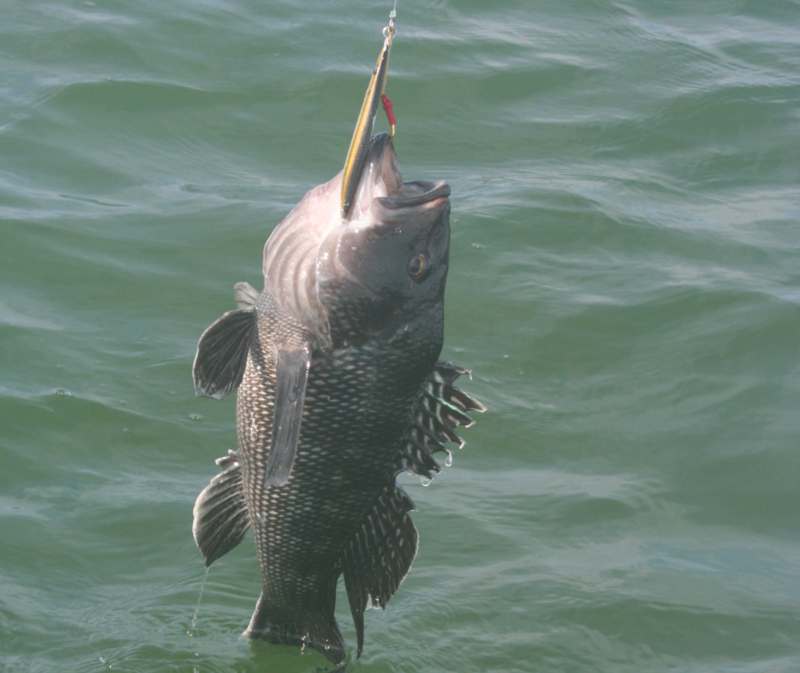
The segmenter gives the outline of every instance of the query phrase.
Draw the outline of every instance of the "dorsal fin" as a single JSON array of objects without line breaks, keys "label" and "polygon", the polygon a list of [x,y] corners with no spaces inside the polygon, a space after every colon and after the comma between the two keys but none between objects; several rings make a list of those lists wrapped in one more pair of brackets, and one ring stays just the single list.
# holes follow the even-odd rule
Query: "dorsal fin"
[{"label": "dorsal fin", "polygon": [[239,282],[234,285],[234,296],[237,308],[241,309],[254,307],[258,300],[259,293],[247,282]]},{"label": "dorsal fin", "polygon": [[256,313],[254,307],[249,307],[227,312],[204,331],[200,338],[193,366],[193,376],[196,394],[200,396],[205,396],[220,399],[239,386],[242,380],[253,334],[256,328]]},{"label": "dorsal fin", "polygon": [[195,542],[203,555],[208,566],[239,544],[244,537],[250,525],[242,485],[242,473],[236,452],[230,451],[228,455],[215,461],[224,469],[221,473],[215,476],[197,498],[193,512],[194,520],[192,529]]}]

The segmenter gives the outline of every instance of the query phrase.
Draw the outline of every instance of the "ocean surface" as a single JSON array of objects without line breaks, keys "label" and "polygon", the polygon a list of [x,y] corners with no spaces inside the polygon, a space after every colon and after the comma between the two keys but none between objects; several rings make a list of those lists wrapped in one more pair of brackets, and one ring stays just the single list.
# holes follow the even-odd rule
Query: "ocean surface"
[{"label": "ocean surface", "polygon": [[[355,661],[355,634],[342,584],[336,611],[352,657],[348,672],[797,673],[800,669],[800,3],[795,0],[624,1],[400,0],[387,88],[398,120],[396,147],[406,180],[447,178],[452,188],[452,241],[443,356],[475,372],[462,386],[490,408],[464,436],[468,444],[428,489],[408,475],[400,479],[416,503],[421,545],[412,571],[385,611],[368,611],[364,654]],[[244,280],[261,289],[261,250],[268,235],[308,189],[340,171],[392,3],[246,0],[0,0],[0,669],[4,672],[311,672],[330,669],[320,654],[241,638],[261,588],[252,537],[211,567],[197,612],[204,565],[191,534],[193,500],[217,470],[213,460],[235,447],[235,395],[220,402],[195,398],[190,371],[198,336],[233,303],[233,284]]]}]

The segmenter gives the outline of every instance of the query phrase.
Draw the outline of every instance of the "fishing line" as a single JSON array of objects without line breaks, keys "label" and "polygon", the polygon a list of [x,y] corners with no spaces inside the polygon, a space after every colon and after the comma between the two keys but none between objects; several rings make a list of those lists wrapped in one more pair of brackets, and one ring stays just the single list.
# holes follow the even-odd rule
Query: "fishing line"
[{"label": "fishing line", "polygon": [[347,219],[370,146],[378,102],[382,100],[391,128],[391,137],[394,137],[396,120],[392,111],[392,103],[385,94],[385,90],[391,46],[396,32],[394,25],[397,0],[389,16],[389,23],[383,29],[384,42],[366,92],[346,157],[341,185],[340,203],[342,219]]},{"label": "fishing line", "polygon": [[[384,92],[385,88],[385,80],[384,82],[380,98],[389,123],[391,128],[390,137],[393,140],[395,133],[396,119],[393,110],[393,103]],[[394,20],[396,17],[397,0],[395,0],[393,8],[389,16],[389,25],[384,29],[383,34],[386,39],[393,38],[396,33],[394,26]]]}]

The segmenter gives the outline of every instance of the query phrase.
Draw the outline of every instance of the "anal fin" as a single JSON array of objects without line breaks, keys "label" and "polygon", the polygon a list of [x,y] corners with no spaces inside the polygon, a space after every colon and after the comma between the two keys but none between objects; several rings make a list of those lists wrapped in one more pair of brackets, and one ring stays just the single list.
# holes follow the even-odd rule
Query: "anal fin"
[{"label": "anal fin", "polygon": [[194,520],[192,529],[195,542],[203,555],[207,566],[235,547],[244,537],[250,525],[243,492],[241,467],[236,454],[231,451],[227,456],[216,461],[224,470],[215,476],[198,497],[193,510]]},{"label": "anal fin", "polygon": [[340,564],[343,570],[348,597],[357,634],[358,647],[357,656],[362,653],[364,637],[364,613],[368,606],[384,608],[407,574],[416,555],[418,547],[418,533],[408,514],[415,506],[403,489],[392,480],[386,487],[354,536],[345,546]]}]

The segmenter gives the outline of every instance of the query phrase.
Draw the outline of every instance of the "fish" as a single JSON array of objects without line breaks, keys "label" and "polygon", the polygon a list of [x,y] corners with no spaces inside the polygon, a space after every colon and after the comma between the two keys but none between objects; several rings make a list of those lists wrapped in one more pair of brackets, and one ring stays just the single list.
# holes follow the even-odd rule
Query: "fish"
[{"label": "fish", "polygon": [[[453,384],[468,370],[440,359],[444,334],[444,296],[450,249],[450,187],[444,180],[403,182],[392,138],[384,132],[370,137],[354,188],[343,190],[344,171],[308,192],[270,235],[263,250],[264,289],[259,292],[245,282],[234,285],[235,309],[225,313],[201,334],[193,367],[196,394],[219,399],[236,390],[237,448],[216,461],[221,470],[200,493],[193,509],[193,537],[208,566],[235,547],[252,530],[264,584],[245,634],[268,642],[315,648],[337,666],[346,661],[346,647],[334,614],[337,582],[342,575],[357,636],[357,658],[364,649],[364,610],[385,607],[408,573],[418,549],[418,533],[409,514],[416,508],[396,477],[406,471],[430,481],[441,469],[433,454],[452,451],[447,444],[464,445],[455,428],[474,424],[468,412],[485,412],[485,406]],[[352,200],[343,216],[342,191],[352,191]]]}]

